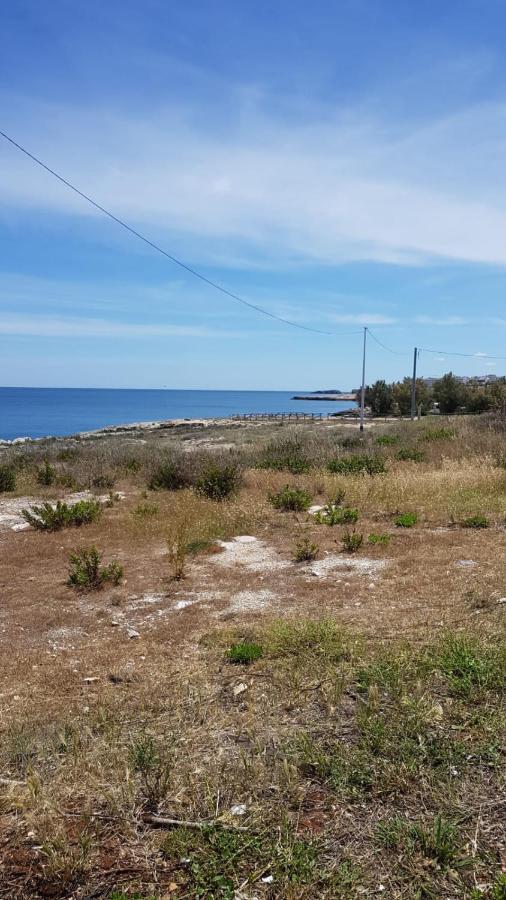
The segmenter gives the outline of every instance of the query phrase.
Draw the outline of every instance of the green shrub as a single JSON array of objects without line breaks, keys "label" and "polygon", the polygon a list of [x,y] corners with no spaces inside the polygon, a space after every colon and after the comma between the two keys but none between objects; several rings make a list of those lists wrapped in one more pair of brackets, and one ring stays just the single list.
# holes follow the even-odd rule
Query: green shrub
[{"label": "green shrub", "polygon": [[269,499],[272,505],[277,509],[285,511],[304,511],[309,508],[312,499],[310,494],[305,490],[287,485],[278,492],[273,494],[269,494]]},{"label": "green shrub", "polygon": [[38,469],[37,476],[37,482],[42,485],[50,486],[55,482],[56,478],[56,471],[54,467],[50,465],[46,459],[44,465]]},{"label": "green shrub", "polygon": [[386,533],[371,533],[368,537],[368,543],[375,545],[388,545],[390,541],[390,535]]},{"label": "green shrub", "polygon": [[135,458],[132,458],[126,462],[125,467],[126,471],[130,474],[137,474],[142,467],[142,462]]},{"label": "green shrub", "polygon": [[336,507],[329,504],[322,510],[316,514],[315,518],[318,523],[322,524],[326,524],[330,526],[352,523],[356,523],[359,515],[357,508],[343,507]]},{"label": "green shrub", "polygon": [[416,525],[418,520],[417,514],[413,512],[401,514],[394,519],[394,524],[398,527],[410,528]]},{"label": "green shrub", "polygon": [[400,448],[395,455],[395,458],[400,461],[424,462],[425,455],[423,451],[413,448]]},{"label": "green shrub", "polygon": [[369,454],[363,454],[359,455],[352,455],[331,460],[327,465],[328,470],[336,474],[350,475],[365,474],[372,475],[381,474],[386,471],[384,461],[381,456]]},{"label": "green shrub", "polygon": [[219,501],[225,500],[238,491],[242,480],[242,473],[238,466],[234,464],[227,464],[221,465],[217,463],[213,463],[208,465],[195,481],[195,489],[197,493],[212,500]]},{"label": "green shrub", "polygon": [[66,502],[58,501],[54,506],[47,501],[40,506],[35,506],[30,510],[25,508],[22,512],[24,519],[33,527],[38,530],[53,531],[72,526],[78,527],[95,521],[100,515],[102,510],[101,505],[97,500],[82,500],[70,506]]},{"label": "green shrub", "polygon": [[455,430],[443,427],[428,429],[420,436],[420,439],[430,442],[434,442],[448,440],[453,440],[456,436]]},{"label": "green shrub", "polygon": [[394,445],[399,443],[400,439],[397,435],[392,435],[384,434],[386,435],[381,435],[376,438],[376,444],[383,446],[389,446]]},{"label": "green shrub", "polygon": [[101,567],[102,555],[94,545],[90,548],[78,551],[70,555],[70,563],[68,583],[75,587],[93,590],[100,590],[108,580],[117,586],[123,575],[123,569],[121,565],[114,561],[105,567]]},{"label": "green shrub", "polygon": [[314,561],[317,558],[319,550],[317,545],[311,541],[309,537],[306,536],[297,543],[294,554],[294,560],[298,563]]},{"label": "green shrub", "polygon": [[227,658],[230,663],[237,664],[247,665],[262,657],[263,653],[262,646],[256,643],[243,641],[232,645],[227,652]]},{"label": "green shrub", "polygon": [[133,510],[132,514],[136,519],[140,520],[144,520],[149,519],[154,517],[158,514],[159,510],[159,506],[157,504],[148,502],[139,503]]},{"label": "green shrub", "polygon": [[307,472],[311,467],[311,462],[306,449],[301,441],[298,437],[290,436],[270,442],[267,446],[261,453],[255,465],[256,468],[277,470],[278,471],[288,471],[293,474],[299,474]]},{"label": "green shrub", "polygon": [[360,549],[363,543],[363,534],[356,532],[355,530],[351,531],[345,529],[341,538],[341,541],[343,548],[346,552],[355,553]]},{"label": "green shrub", "polygon": [[114,487],[116,478],[112,474],[106,473],[102,473],[94,477],[93,476],[91,483],[93,488],[100,490],[110,490]]},{"label": "green shrub", "polygon": [[14,491],[16,488],[16,473],[14,467],[5,463],[0,466],[0,493]]},{"label": "green shrub", "polygon": [[479,514],[477,514],[472,516],[465,519],[462,524],[464,528],[483,529],[488,528],[490,524],[488,518]]},{"label": "green shrub", "polygon": [[164,461],[156,468],[151,477],[149,484],[150,490],[169,490],[173,491],[182,489],[190,486],[191,479],[188,471],[179,460],[169,460]]}]

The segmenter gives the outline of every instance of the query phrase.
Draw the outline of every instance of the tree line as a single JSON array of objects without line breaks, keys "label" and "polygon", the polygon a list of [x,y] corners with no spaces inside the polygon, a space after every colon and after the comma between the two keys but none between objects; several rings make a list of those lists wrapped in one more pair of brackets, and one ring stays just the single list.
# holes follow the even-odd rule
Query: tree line
[{"label": "tree line", "polygon": [[[436,408],[443,414],[451,414],[459,412],[479,413],[501,408],[506,401],[506,376],[484,385],[473,380],[467,383],[462,382],[450,371],[431,384],[421,378],[416,380],[416,405],[424,416]],[[412,378],[406,377],[401,381],[389,383],[379,380],[365,388],[365,403],[375,416],[406,416],[410,414],[411,406]]]}]

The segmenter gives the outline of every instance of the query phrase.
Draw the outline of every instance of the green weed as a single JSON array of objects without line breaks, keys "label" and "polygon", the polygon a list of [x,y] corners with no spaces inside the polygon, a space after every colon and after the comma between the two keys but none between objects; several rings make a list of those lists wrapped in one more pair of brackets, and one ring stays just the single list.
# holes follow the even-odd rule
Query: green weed
[{"label": "green weed", "polygon": [[311,495],[305,490],[287,485],[276,493],[269,494],[269,499],[274,508],[286,511],[306,511],[310,506],[312,499]]},{"label": "green weed", "polygon": [[99,590],[108,582],[118,585],[123,575],[123,567],[115,561],[105,566],[101,566],[102,555],[94,545],[90,548],[78,551],[70,555],[70,563],[68,583],[77,588],[93,590]]}]

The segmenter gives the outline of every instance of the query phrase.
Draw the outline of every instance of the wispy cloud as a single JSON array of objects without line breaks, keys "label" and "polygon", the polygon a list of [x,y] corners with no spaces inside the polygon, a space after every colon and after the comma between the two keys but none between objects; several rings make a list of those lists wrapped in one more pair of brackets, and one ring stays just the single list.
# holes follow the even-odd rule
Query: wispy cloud
[{"label": "wispy cloud", "polygon": [[32,315],[2,315],[0,319],[0,333],[6,335],[31,336],[65,338],[125,338],[132,339],[172,337],[218,339],[234,339],[247,336],[247,332],[222,330],[204,327],[165,324],[123,323],[100,319],[73,317],[51,317]]},{"label": "wispy cloud", "polygon": [[357,314],[330,314],[329,319],[334,322],[341,324],[351,324],[363,326],[372,325],[393,325],[399,321],[395,318],[373,313],[361,313]]},{"label": "wispy cloud", "polygon": [[[404,119],[402,125],[376,119],[362,109],[352,114],[320,108],[319,119],[271,119],[250,103],[244,108],[238,105],[229,128],[213,131],[206,116],[200,128],[198,110],[156,109],[137,119],[126,119],[113,112],[55,106],[48,108],[12,103],[7,126],[54,167],[115,212],[141,226],[170,246],[195,258],[264,265],[315,263],[332,264],[348,260],[370,260],[403,264],[419,264],[436,259],[459,260],[506,265],[506,189],[502,175],[503,146],[506,139],[505,107],[500,104],[481,105],[419,125]],[[94,220],[97,212],[5,144],[0,149],[0,187],[5,205],[16,208],[36,208]]]}]

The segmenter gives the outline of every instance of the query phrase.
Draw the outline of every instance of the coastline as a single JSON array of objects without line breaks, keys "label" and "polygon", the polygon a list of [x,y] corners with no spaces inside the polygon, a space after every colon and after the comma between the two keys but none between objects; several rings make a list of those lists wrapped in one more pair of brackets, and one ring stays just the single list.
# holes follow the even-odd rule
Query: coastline
[{"label": "coastline", "polygon": [[[119,435],[160,432],[166,430],[190,428],[229,427],[256,427],[269,421],[274,422],[278,421],[273,415],[271,419],[253,418],[243,417],[180,418],[149,421],[142,421],[104,426],[100,428],[70,433],[66,435],[47,435],[39,437],[22,436],[11,439],[0,439],[0,449],[30,443],[39,443],[47,441],[84,440]],[[309,415],[306,419],[302,415],[299,420],[294,414],[292,419],[287,418],[287,422],[292,423],[313,421],[315,425],[327,422],[334,424],[355,424],[359,411],[347,410],[333,416],[324,418],[316,417],[312,421]]]}]

